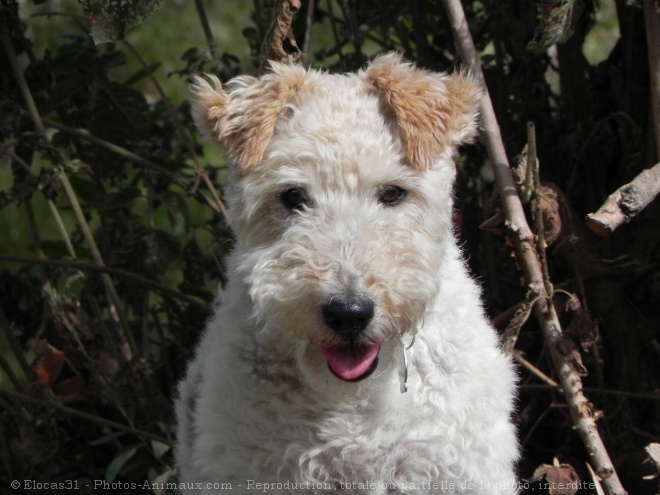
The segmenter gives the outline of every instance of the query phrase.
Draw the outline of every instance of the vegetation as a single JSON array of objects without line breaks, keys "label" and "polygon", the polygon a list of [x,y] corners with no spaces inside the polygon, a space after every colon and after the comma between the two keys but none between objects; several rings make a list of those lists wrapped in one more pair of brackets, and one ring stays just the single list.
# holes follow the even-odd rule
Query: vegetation
[{"label": "vegetation", "polygon": [[[247,9],[227,2],[160,3],[149,0],[131,2],[136,11],[112,11],[114,1],[34,2],[28,15],[24,1],[0,0],[0,251],[0,492],[14,480],[34,480],[42,489],[31,493],[65,493],[45,484],[71,482],[85,494],[96,487],[110,493],[166,493],[165,482],[174,480],[172,394],[212,306],[215,285],[223,280],[223,259],[233,241],[223,214],[224,159],[216,149],[204,145],[191,123],[184,86],[189,73],[214,72],[224,81],[241,72],[256,73],[270,28],[274,1],[256,1]],[[659,465],[648,458],[660,436],[660,311],[660,237],[658,200],[606,239],[588,231],[582,218],[599,207],[610,193],[658,161],[652,113],[644,13],[635,1],[565,3],[574,9],[557,13],[520,0],[463,2],[510,161],[522,161],[528,122],[534,122],[541,183],[528,194],[552,203],[543,232],[548,238],[547,268],[565,339],[599,418],[600,433],[626,490],[640,495],[657,493]],[[529,493],[556,493],[530,481],[534,478],[592,481],[587,453],[574,429],[538,322],[526,318],[531,307],[502,222],[485,145],[479,142],[462,150],[457,221],[472,271],[482,280],[488,310],[520,366],[520,398],[516,415],[523,452],[519,476],[530,480]],[[380,51],[397,50],[424,67],[443,72],[461,65],[441,0],[416,0],[405,2],[330,0],[304,3],[292,26],[304,62],[335,71],[355,70]]]}]

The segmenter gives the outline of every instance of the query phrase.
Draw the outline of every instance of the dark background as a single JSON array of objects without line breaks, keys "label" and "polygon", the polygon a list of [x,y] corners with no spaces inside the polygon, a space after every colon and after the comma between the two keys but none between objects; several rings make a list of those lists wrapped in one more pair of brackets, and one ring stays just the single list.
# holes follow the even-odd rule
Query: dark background
[{"label": "dark background", "polygon": [[[8,492],[11,479],[52,483],[75,479],[84,494],[95,480],[136,484],[141,488],[105,490],[110,493],[148,493],[142,483],[174,481],[172,394],[211,307],[216,282],[224,280],[222,260],[233,241],[212,190],[221,198],[227,170],[221,152],[203,143],[191,124],[185,86],[189,73],[214,72],[224,80],[243,72],[256,73],[273,8],[269,2],[164,2],[149,19],[151,1],[132,2],[145,18],[126,23],[136,12],[117,12],[109,21],[88,2],[18,2],[0,0],[2,47],[0,51],[0,455],[0,493]],[[550,18],[535,1],[463,1],[511,162],[515,164],[526,142],[526,122],[535,122],[541,179],[557,194],[561,225],[547,253],[551,280],[560,291],[554,298],[568,337],[579,347],[586,370],[586,394],[599,414],[599,428],[625,487],[632,494],[658,494],[657,468],[644,449],[660,439],[660,228],[658,200],[608,238],[599,238],[585,227],[584,216],[596,210],[610,193],[658,161],[653,135],[647,50],[642,5],[635,1],[597,2],[585,0],[568,23],[574,34],[566,41],[532,53],[527,47],[539,25]],[[398,50],[422,67],[441,72],[460,67],[447,18],[439,1],[417,0],[402,2],[333,0],[317,2],[312,13],[305,4],[293,24],[298,44],[306,50],[306,63],[334,71],[355,70],[380,51]],[[499,210],[484,146],[479,142],[462,149],[457,197],[457,226],[471,268],[482,284],[488,312],[502,333],[527,294],[503,229],[480,230],[479,225]],[[521,365],[519,398],[515,418],[523,451],[518,474],[530,481],[539,466],[556,464],[551,474],[590,482],[586,451],[574,430],[561,392]],[[555,377],[540,331],[533,317],[521,329],[515,352],[549,378]],[[89,23],[115,28],[116,42],[95,45]],[[567,294],[575,294],[586,312],[566,311]],[[44,123],[45,134],[35,127],[35,116]],[[527,493],[547,493],[538,484]],[[203,30],[206,19],[212,39]]]}]

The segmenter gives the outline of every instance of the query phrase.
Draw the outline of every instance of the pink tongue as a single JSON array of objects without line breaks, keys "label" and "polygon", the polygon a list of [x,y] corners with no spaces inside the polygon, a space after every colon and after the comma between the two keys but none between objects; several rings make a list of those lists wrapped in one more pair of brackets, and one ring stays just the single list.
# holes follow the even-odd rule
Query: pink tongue
[{"label": "pink tongue", "polygon": [[330,367],[336,375],[345,380],[350,381],[358,379],[367,373],[378,356],[380,344],[375,343],[373,344],[340,345],[322,348]]}]

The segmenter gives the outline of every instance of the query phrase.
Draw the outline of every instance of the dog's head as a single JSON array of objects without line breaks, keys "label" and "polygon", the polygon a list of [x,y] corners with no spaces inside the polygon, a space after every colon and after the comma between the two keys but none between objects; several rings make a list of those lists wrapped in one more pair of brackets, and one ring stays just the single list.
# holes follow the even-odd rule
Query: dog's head
[{"label": "dog's head", "polygon": [[442,75],[419,70],[396,55],[380,57],[358,74],[332,75],[289,65],[273,64],[273,72],[258,79],[245,76],[230,81],[225,92],[215,77],[211,84],[198,77],[194,84],[194,117],[201,131],[226,149],[231,173],[228,195],[230,221],[237,235],[238,270],[254,303],[255,316],[266,331],[282,332],[298,339],[298,363],[307,378],[327,380],[328,368],[345,382],[369,377],[380,359],[384,371],[397,336],[416,331],[437,294],[447,246],[453,243],[451,216],[455,168],[452,160],[457,146],[475,136],[478,86],[464,74]]}]

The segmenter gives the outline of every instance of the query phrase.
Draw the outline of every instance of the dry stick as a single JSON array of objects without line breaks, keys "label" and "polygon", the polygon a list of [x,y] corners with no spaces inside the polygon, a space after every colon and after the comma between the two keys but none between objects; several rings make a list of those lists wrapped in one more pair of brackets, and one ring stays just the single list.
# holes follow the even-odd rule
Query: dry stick
[{"label": "dry stick", "polygon": [[329,17],[337,51],[340,61],[344,62],[344,55],[342,49],[343,44],[341,40],[340,41],[339,31],[337,28],[336,24],[338,21],[334,14],[332,6],[333,0],[327,0],[327,5]]},{"label": "dry stick", "polygon": [[559,350],[563,336],[558,317],[549,299],[544,287],[542,270],[533,245],[533,236],[525,218],[523,209],[516,190],[492,104],[462,6],[459,0],[443,0],[444,7],[449,17],[456,45],[462,59],[472,74],[482,85],[484,96],[481,100],[481,114],[488,154],[493,167],[496,183],[506,217],[506,226],[511,232],[516,249],[517,259],[520,264],[527,284],[531,291],[540,297],[535,306],[535,312],[541,326],[555,368],[568,405],[572,420],[587,450],[590,459],[608,495],[626,495],[625,491],[621,484],[598,431],[591,407],[583,393],[581,379]]},{"label": "dry stick", "polygon": [[[130,43],[124,40],[123,42],[131,51],[143,67],[152,81],[174,124],[179,134],[183,140],[190,156],[193,159],[198,176],[200,176],[210,193],[215,204],[213,208],[216,212],[221,212],[226,220],[227,214],[225,206],[221,200],[217,191],[204,167],[195,151],[191,137],[178,118],[172,103],[150,69],[146,62]],[[200,12],[200,18],[206,19],[203,9]]]},{"label": "dry stick", "polygon": [[52,401],[41,400],[30,396],[5,390],[0,390],[0,395],[6,399],[14,400],[34,405],[40,405],[44,407],[53,409],[59,412],[117,430],[132,434],[140,438],[156,441],[168,445],[172,445],[169,439],[113,421],[79,410],[65,406],[54,400]]},{"label": "dry stick", "polygon": [[527,129],[528,155],[528,172],[531,172],[532,184],[532,190],[536,192],[532,197],[532,208],[537,237],[537,254],[539,258],[545,292],[547,296],[552,297],[553,293],[553,287],[550,281],[547,265],[545,231],[543,219],[543,213],[540,202],[541,188],[539,170],[539,164],[537,154],[535,127],[534,122],[527,122]]},{"label": "dry stick", "polygon": [[212,61],[215,61],[216,46],[205,10],[204,5],[202,0],[195,0],[195,4],[202,27],[209,49]]},{"label": "dry stick", "polygon": [[25,389],[19,379],[17,378],[8,362],[7,362],[4,357],[0,352],[0,368],[10,380],[15,390],[21,393],[25,393]]},{"label": "dry stick", "polygon": [[156,291],[175,299],[179,299],[204,311],[210,311],[209,305],[203,301],[187,295],[163,285],[151,279],[117,268],[87,263],[76,260],[63,260],[44,258],[36,258],[17,256],[8,256],[0,255],[0,262],[7,263],[20,263],[29,265],[54,266],[83,271],[90,271],[98,273],[104,273],[125,279]]},{"label": "dry stick", "polygon": [[309,59],[309,52],[311,41],[312,26],[314,18],[315,6],[315,0],[309,0],[308,5],[306,21],[302,52],[302,58],[306,63]]},{"label": "dry stick", "polygon": [[547,384],[555,388],[559,388],[560,385],[530,362],[524,358],[522,353],[519,351],[514,351],[513,354],[514,359],[520,363],[524,367]]},{"label": "dry stick", "polygon": [[[631,399],[636,399],[656,401],[660,401],[660,393],[655,392],[641,393],[607,389],[596,387],[584,387],[585,391]],[[542,384],[535,384],[527,383],[521,385],[520,388],[526,389],[553,390],[557,390],[558,392],[562,392],[560,385]]]},{"label": "dry stick", "polygon": [[651,89],[652,110],[655,133],[655,140],[657,157],[660,161],[660,0],[644,0],[643,4],[648,51],[650,75]]},{"label": "dry stick", "polygon": [[213,200],[198,192],[190,192],[185,182],[176,175],[168,171],[159,165],[152,162],[126,149],[112,143],[105,141],[85,132],[72,128],[60,123],[47,118],[42,118],[44,123],[51,127],[104,148],[144,168],[155,171],[168,179],[174,184],[190,194],[202,203],[206,204],[219,214],[224,212]]},{"label": "dry stick", "polygon": [[[623,186],[610,195],[597,212],[587,215],[586,221],[589,228],[600,235],[609,235],[621,225],[628,222],[648,205],[660,192],[660,162],[651,168],[643,171],[631,182]],[[650,76],[653,124],[657,156],[660,159],[660,0],[644,0],[643,4],[648,52]]]},{"label": "dry stick", "polygon": [[25,378],[29,379],[32,374],[32,369],[26,359],[20,343],[13,332],[9,321],[0,307],[0,328],[4,334],[7,341],[23,373]]},{"label": "dry stick", "polygon": [[[47,199],[47,203],[55,222],[57,229],[70,257],[76,261],[77,256],[69,235],[63,222],[61,216],[54,203],[51,199]],[[109,332],[100,317],[100,311],[97,310],[95,314],[99,323],[98,327],[101,334],[107,342],[112,343],[111,350],[118,363],[121,359],[118,348],[113,337]],[[30,173],[30,166],[11,150],[5,150],[3,151],[26,170]],[[45,256],[39,259],[25,258],[30,260],[29,265],[40,264],[44,267]],[[90,288],[86,284],[83,289],[90,301],[94,301]],[[18,353],[16,357],[23,358],[22,353]],[[84,277],[82,270],[77,273]],[[2,256],[0,256],[0,261],[3,261]],[[58,262],[66,263],[58,259]],[[97,305],[92,305],[95,309]]]},{"label": "dry stick", "polygon": [[631,182],[621,187],[611,194],[596,212],[588,214],[586,220],[588,227],[599,235],[605,236],[610,234],[620,226],[628,222],[648,205],[660,192],[660,162],[651,168],[643,171]]},{"label": "dry stick", "polygon": [[[127,362],[136,357],[140,354],[124,312],[121,301],[110,276],[106,273],[101,273],[101,281],[106,291],[110,304],[110,311],[112,318],[117,320],[119,329],[123,335],[120,334],[128,344],[128,352],[123,352],[124,357]],[[84,238],[89,249],[92,260],[94,264],[100,267],[106,267],[89,225],[68,177],[64,171],[60,169],[59,174],[60,179]]]},{"label": "dry stick", "polygon": [[[43,121],[34,101],[9,38],[7,27],[3,16],[1,26],[1,41],[10,63],[15,78],[25,102],[37,134],[48,141]],[[137,355],[137,349],[124,314],[122,306],[111,279],[107,274],[103,274],[101,278],[110,303],[111,315],[116,322],[119,332],[124,336],[134,357]],[[81,209],[74,191],[63,170],[58,171],[67,196],[76,216],[95,263],[103,266],[104,264],[90,228]]]}]

